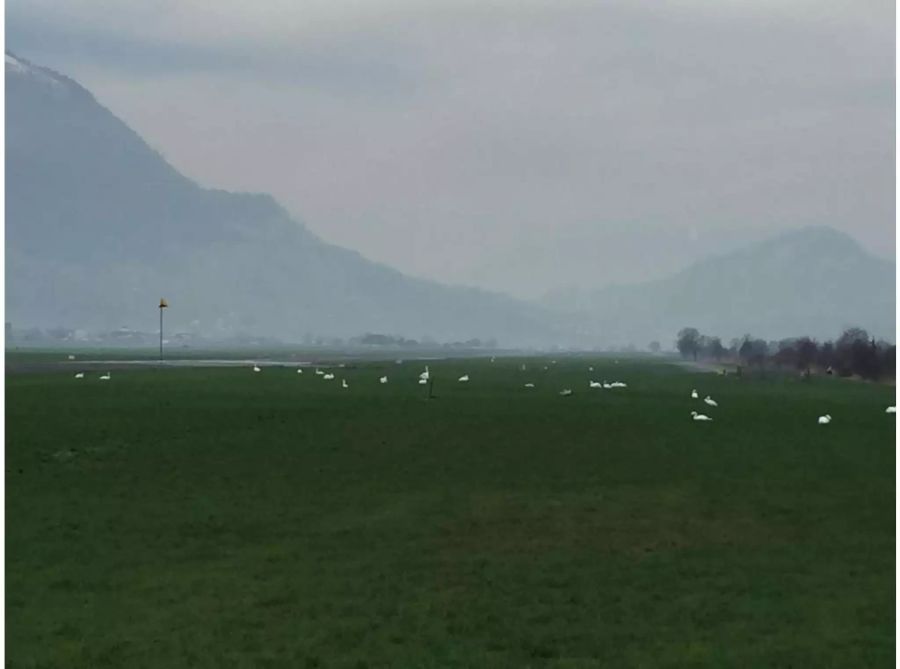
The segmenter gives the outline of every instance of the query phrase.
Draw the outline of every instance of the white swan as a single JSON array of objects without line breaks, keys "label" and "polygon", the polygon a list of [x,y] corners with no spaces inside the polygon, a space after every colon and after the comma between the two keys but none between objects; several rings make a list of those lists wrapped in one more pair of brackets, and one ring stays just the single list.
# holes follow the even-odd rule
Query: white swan
[{"label": "white swan", "polygon": [[564,389],[558,393],[562,396],[571,396],[574,392],[570,389]]},{"label": "white swan", "polygon": [[328,373],[323,375],[323,380],[333,380],[336,376],[332,373]]},{"label": "white swan", "polygon": [[691,392],[691,398],[694,399],[699,399],[699,395],[696,389],[693,389]]},{"label": "white swan", "polygon": [[896,406],[890,406],[886,408],[885,413],[891,414],[895,414],[896,412]]},{"label": "white swan", "polygon": [[77,379],[81,379],[85,376],[83,372],[80,372],[75,374],[75,378]]},{"label": "white swan", "polygon": [[255,363],[252,369],[254,373],[255,372],[257,373],[261,371],[261,368],[257,365]]},{"label": "white swan", "polygon": [[467,374],[458,378],[458,381],[464,383],[469,381],[469,377],[468,374]]},{"label": "white swan", "polygon": [[523,385],[526,388],[534,388],[535,386],[535,384],[530,382]]},{"label": "white swan", "polygon": [[708,394],[704,399],[703,402],[710,406],[717,407],[718,405],[716,401],[712,399]]},{"label": "white swan", "polygon": [[692,411],[691,414],[694,421],[712,421],[713,419],[707,415],[701,414],[695,411]]},{"label": "white swan", "polygon": [[350,387],[349,386],[346,381],[346,379],[342,379],[342,388],[346,389]]},{"label": "white swan", "polygon": [[603,388],[603,384],[601,382],[589,381],[589,388],[598,388],[602,389]]},{"label": "white swan", "polygon": [[386,376],[382,376],[378,379],[381,384],[385,384],[388,383],[388,377]]},{"label": "white swan", "polygon": [[98,378],[102,381],[110,380],[111,378],[111,374],[109,371],[104,375],[102,375]]},{"label": "white swan", "polygon": [[819,416],[818,419],[818,424],[823,425],[829,424],[832,420],[832,418],[830,414],[825,414],[827,415]]}]

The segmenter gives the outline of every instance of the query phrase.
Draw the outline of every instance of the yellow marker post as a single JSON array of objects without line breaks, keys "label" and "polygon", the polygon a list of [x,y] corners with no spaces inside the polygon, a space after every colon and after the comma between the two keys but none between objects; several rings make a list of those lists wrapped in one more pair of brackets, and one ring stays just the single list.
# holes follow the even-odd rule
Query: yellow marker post
[{"label": "yellow marker post", "polygon": [[161,362],[163,359],[163,310],[168,307],[167,301],[162,297],[159,304],[160,326],[159,358]]}]

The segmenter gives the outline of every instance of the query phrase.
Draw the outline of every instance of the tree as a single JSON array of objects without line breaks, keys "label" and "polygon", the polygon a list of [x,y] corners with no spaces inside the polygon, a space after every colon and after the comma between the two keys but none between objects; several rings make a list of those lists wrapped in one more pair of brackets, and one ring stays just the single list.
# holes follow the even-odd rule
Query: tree
[{"label": "tree", "polygon": [[701,335],[696,328],[687,327],[678,332],[676,346],[683,357],[692,357],[696,361],[700,348]]},{"label": "tree", "polygon": [[816,359],[817,364],[822,368],[827,370],[832,369],[835,363],[834,344],[830,341],[825,341],[819,349]]},{"label": "tree", "polygon": [[781,340],[777,346],[777,351],[773,357],[777,365],[791,367],[796,364],[797,354],[797,340],[792,338]]},{"label": "tree", "polygon": [[719,337],[707,337],[705,343],[704,350],[704,354],[718,361],[727,353],[727,349],[723,345]]},{"label": "tree", "polygon": [[768,352],[769,346],[765,340],[759,339],[754,339],[747,334],[739,350],[739,356],[749,365],[756,365],[761,367],[765,361]]},{"label": "tree", "polygon": [[799,369],[803,370],[808,374],[813,363],[816,360],[818,352],[818,343],[808,337],[803,337],[796,341],[795,348],[796,354],[795,363]]},{"label": "tree", "polygon": [[661,344],[657,341],[651,341],[648,347],[649,351],[655,354],[659,353],[661,349]]},{"label": "tree", "polygon": [[839,374],[843,376],[848,376],[852,374],[861,374],[861,368],[867,368],[870,362],[868,359],[869,335],[863,328],[853,327],[844,331],[835,343],[834,348],[835,365]]},{"label": "tree", "polygon": [[865,379],[874,380],[878,379],[881,374],[879,355],[876,344],[874,339],[868,342],[858,340],[853,342],[851,346],[851,367],[854,373]]},{"label": "tree", "polygon": [[879,342],[880,362],[880,367],[882,376],[896,378],[896,346],[887,342]]}]

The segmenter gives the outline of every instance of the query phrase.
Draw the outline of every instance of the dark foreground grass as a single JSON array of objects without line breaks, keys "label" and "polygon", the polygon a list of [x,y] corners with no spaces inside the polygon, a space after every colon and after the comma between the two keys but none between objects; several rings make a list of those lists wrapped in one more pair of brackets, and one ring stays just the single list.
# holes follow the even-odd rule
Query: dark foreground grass
[{"label": "dark foreground grass", "polygon": [[[285,370],[115,370],[110,383],[63,374],[7,377],[6,513],[7,662],[10,667],[822,667],[893,666],[894,642],[894,418],[883,411],[893,400],[893,388],[833,380],[743,379],[685,372],[669,365],[592,360],[526,361],[507,360],[432,363],[437,399],[425,402],[416,364],[368,364],[336,371],[351,387]],[[691,422],[691,387],[720,401],[713,424]],[[587,391],[588,378],[627,381],[628,390]],[[822,412],[835,416],[829,427],[815,424]],[[465,371],[472,376],[468,386],[452,380]],[[565,386],[577,391],[571,398],[556,395]]]}]

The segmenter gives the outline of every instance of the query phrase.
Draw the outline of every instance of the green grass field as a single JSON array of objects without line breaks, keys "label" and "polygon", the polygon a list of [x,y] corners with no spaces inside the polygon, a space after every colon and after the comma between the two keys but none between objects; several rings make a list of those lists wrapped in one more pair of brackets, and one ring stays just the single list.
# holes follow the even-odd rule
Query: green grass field
[{"label": "green grass field", "polygon": [[[6,654],[9,667],[821,667],[894,666],[894,443],[893,388],[833,379],[719,377],[646,361],[561,358],[558,362],[512,359],[431,362],[436,398],[428,402],[416,380],[421,364],[368,363],[338,370],[335,382],[285,369],[217,369],[115,370],[109,383],[64,373],[9,375],[6,380]],[[627,381],[628,389],[588,391],[589,378]],[[718,410],[690,400],[692,387],[719,400]],[[694,407],[714,416],[715,423],[693,423]],[[815,424],[824,412],[835,418],[828,427]],[[454,379],[467,371],[473,380],[465,386]]]}]

